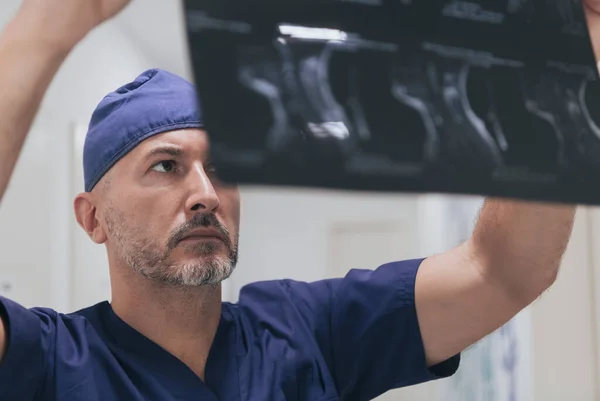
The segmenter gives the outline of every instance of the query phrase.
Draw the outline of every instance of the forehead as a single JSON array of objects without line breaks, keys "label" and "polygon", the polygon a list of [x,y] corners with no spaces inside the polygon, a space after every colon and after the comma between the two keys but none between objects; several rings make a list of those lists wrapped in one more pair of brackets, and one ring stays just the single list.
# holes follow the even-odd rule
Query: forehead
[{"label": "forehead", "polygon": [[204,163],[209,157],[209,140],[208,135],[205,130],[197,129],[183,129],[170,131],[155,135],[143,141],[118,161],[115,164],[100,181],[105,183],[101,186],[105,189],[103,193],[110,187],[114,177],[123,177],[122,171],[136,171],[142,168],[146,168],[149,162],[155,162],[160,158],[164,159],[179,156],[201,159]]},{"label": "forehead", "polygon": [[186,154],[191,154],[197,157],[207,157],[209,150],[209,139],[206,131],[198,129],[186,129],[182,130],[170,131],[153,136],[139,144],[135,149],[130,152],[131,158],[147,157],[152,155],[156,151],[170,148],[177,149]]}]

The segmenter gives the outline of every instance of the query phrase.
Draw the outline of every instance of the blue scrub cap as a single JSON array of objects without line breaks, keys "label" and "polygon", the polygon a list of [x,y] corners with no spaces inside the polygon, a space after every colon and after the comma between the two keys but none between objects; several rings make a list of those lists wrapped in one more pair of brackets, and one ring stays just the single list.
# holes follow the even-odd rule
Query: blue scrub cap
[{"label": "blue scrub cap", "polygon": [[197,92],[194,85],[179,76],[160,69],[152,69],[144,72],[133,81],[108,94],[100,103],[92,115],[85,141],[83,159],[85,188],[87,192],[91,191],[103,176],[123,157],[143,141],[152,136],[169,131],[190,128],[203,128],[204,126]]}]

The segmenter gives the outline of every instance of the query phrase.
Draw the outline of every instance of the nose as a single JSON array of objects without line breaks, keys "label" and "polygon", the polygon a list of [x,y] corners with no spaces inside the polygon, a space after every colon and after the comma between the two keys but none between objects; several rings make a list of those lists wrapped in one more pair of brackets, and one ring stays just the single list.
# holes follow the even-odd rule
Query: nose
[{"label": "nose", "polygon": [[219,199],[214,187],[209,177],[202,166],[195,166],[190,172],[187,178],[189,191],[189,195],[186,201],[186,209],[188,213],[205,212],[214,212],[220,205]]}]

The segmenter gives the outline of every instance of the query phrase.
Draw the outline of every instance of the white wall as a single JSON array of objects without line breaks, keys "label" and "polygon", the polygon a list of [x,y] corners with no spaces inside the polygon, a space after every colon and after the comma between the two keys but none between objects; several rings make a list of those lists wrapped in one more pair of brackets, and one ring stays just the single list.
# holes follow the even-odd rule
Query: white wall
[{"label": "white wall", "polygon": [[[247,188],[242,190],[242,222],[240,244],[240,264],[232,279],[234,292],[245,284],[256,280],[287,277],[291,275],[300,280],[317,280],[332,274],[328,266],[328,249],[330,230],[335,222],[361,222],[384,221],[391,222],[402,221],[414,234],[414,238],[418,239],[419,227],[415,225],[417,213],[416,197],[397,195],[368,196],[364,194],[300,189],[296,190],[284,189]],[[421,254],[419,247],[412,247],[411,255],[416,256]],[[384,260],[374,260],[367,268],[374,268]],[[407,247],[398,247],[400,253],[407,254]]]},{"label": "white wall", "polygon": [[[103,26],[94,32],[78,46],[61,69],[48,92],[27,142],[0,210],[0,248],[2,256],[0,261],[3,277],[9,278],[12,284],[10,289],[5,286],[1,288],[27,305],[43,304],[65,310],[70,308],[70,260],[69,223],[74,221],[70,188],[70,127],[76,121],[88,121],[94,108],[104,95],[133,78],[145,69],[152,67],[127,36],[123,34],[115,24],[111,23]],[[17,2],[4,0],[0,7],[0,16],[5,22],[15,9]]]},{"label": "white wall", "polygon": [[560,271],[558,281],[532,307],[533,332],[534,375],[536,401],[589,400],[600,400],[598,389],[598,366],[599,344],[596,329],[596,306],[594,300],[595,284],[593,279],[595,267],[591,257],[593,249],[600,243],[600,237],[591,237],[592,222],[592,209],[582,207],[579,211],[571,240]]}]

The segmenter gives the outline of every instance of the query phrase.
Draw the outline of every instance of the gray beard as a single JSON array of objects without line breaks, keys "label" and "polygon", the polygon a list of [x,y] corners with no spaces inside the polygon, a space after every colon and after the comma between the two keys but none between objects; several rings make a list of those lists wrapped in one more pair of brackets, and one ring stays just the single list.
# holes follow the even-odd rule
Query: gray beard
[{"label": "gray beard", "polygon": [[188,287],[213,286],[220,283],[231,276],[237,263],[237,251],[233,251],[226,257],[221,257],[214,255],[216,247],[212,244],[198,244],[186,246],[185,250],[198,256],[198,260],[179,264],[174,264],[169,261],[168,255],[158,255],[147,252],[133,252],[123,256],[123,258],[133,271],[152,281],[170,286],[183,286]]},{"label": "gray beard", "polygon": [[115,239],[119,255],[126,264],[136,273],[154,282],[170,286],[188,287],[213,286],[220,283],[231,276],[236,266],[238,258],[238,236],[232,241],[225,244],[229,251],[228,256],[219,256],[215,254],[217,249],[212,243],[203,243],[185,246],[185,252],[197,257],[196,260],[185,263],[172,263],[170,259],[170,252],[175,246],[175,238],[171,238],[165,252],[160,252],[156,245],[138,238],[132,233],[126,233],[118,223],[126,221],[122,213],[114,208],[108,208],[106,216],[107,229]]},{"label": "gray beard", "polygon": [[201,266],[197,264],[191,263],[182,264],[178,266],[171,266],[165,269],[158,269],[154,266],[150,268],[146,268],[137,266],[132,266],[133,271],[152,281],[170,286],[192,287],[209,286],[213,286],[218,284],[230,277],[235,267],[223,260],[214,259],[209,261],[203,262]]}]

